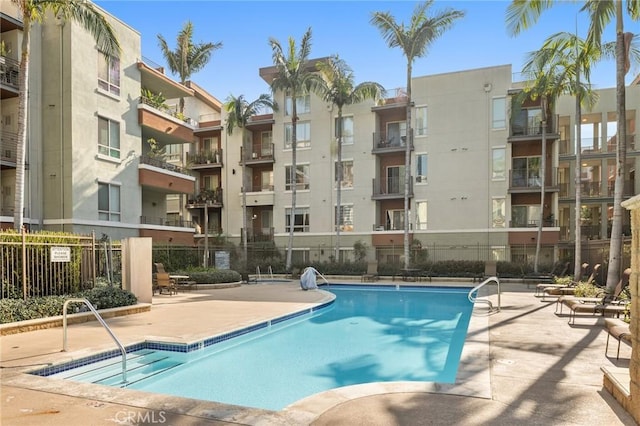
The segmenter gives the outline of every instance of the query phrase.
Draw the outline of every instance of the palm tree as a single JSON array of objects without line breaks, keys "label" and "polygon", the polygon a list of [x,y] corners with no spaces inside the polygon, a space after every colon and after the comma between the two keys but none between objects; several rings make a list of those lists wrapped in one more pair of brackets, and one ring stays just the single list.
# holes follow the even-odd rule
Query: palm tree
[{"label": "palm tree", "polygon": [[[160,48],[172,73],[179,76],[181,84],[185,84],[193,74],[203,69],[209,61],[214,51],[218,49],[222,48],[222,42],[216,43],[205,43],[193,44],[193,24],[188,20],[178,34],[176,40],[177,44],[175,50],[171,50],[163,36],[159,34],[157,36]],[[180,113],[184,113],[184,98],[180,97]]]},{"label": "palm tree", "polygon": [[[546,158],[548,113],[554,110],[554,106],[557,99],[561,94],[575,93],[578,100],[584,99],[589,94],[589,105],[595,104],[595,96],[588,86],[580,84],[577,77],[581,63],[570,56],[575,50],[576,37],[566,33],[559,33],[548,39],[540,50],[530,53],[523,68],[523,73],[529,77],[528,86],[521,93],[518,105],[526,98],[534,100],[540,97],[542,113],[541,172],[540,213],[538,224],[537,239],[534,266],[534,272],[538,273],[544,215],[545,184],[546,174]],[[580,193],[580,185],[577,185],[576,191],[577,197]],[[589,69],[587,65],[586,70],[589,76]]]},{"label": "palm tree", "polygon": [[295,220],[296,200],[297,140],[297,97],[309,92],[309,86],[314,70],[309,67],[309,58],[311,46],[311,29],[309,27],[301,39],[299,49],[297,49],[295,39],[289,37],[286,51],[277,39],[270,38],[269,43],[272,49],[272,57],[275,68],[275,75],[270,84],[273,93],[281,91],[292,99],[291,122],[292,127],[291,134],[292,164],[289,177],[291,184],[291,208],[289,222],[289,236],[286,260],[286,269],[291,271],[291,260],[293,244],[293,236]]},{"label": "palm tree", "polygon": [[[614,16],[616,20],[616,86],[618,131],[617,135],[616,174],[613,208],[613,218],[610,242],[609,259],[606,285],[608,294],[612,294],[620,277],[622,246],[622,209],[621,204],[624,186],[624,173],[626,157],[626,120],[625,97],[625,75],[627,70],[629,46],[632,36],[625,36],[623,22],[623,2],[619,0],[586,0],[580,11],[587,11],[590,15],[590,27],[588,32],[587,43],[592,44],[597,48],[601,48],[601,37],[605,27],[610,23]],[[555,1],[549,0],[538,0],[534,1],[518,0],[513,0],[507,9],[507,28],[514,36],[535,23],[543,11],[553,6]],[[630,17],[635,20],[640,19],[640,2],[636,0],[626,0],[626,10]]]},{"label": "palm tree", "polygon": [[18,131],[17,138],[16,169],[16,176],[14,206],[14,229],[19,230],[23,227],[25,165],[26,139],[28,124],[27,115],[29,84],[30,37],[32,23],[44,23],[48,11],[58,18],[77,22],[92,35],[96,42],[99,51],[107,58],[119,57],[120,51],[119,43],[111,26],[101,12],[90,2],[82,0],[11,0],[19,9],[22,15],[23,30],[22,35],[21,55],[19,67]]},{"label": "palm tree", "polygon": [[407,61],[406,75],[407,81],[406,125],[407,137],[405,155],[404,222],[404,268],[408,269],[410,260],[409,251],[409,197],[411,173],[411,148],[413,144],[413,133],[411,125],[411,112],[412,102],[411,97],[412,65],[416,58],[423,57],[427,52],[428,47],[447,30],[451,28],[456,20],[464,17],[465,12],[452,9],[446,9],[440,12],[436,12],[430,17],[427,13],[435,0],[428,0],[415,7],[408,26],[403,23],[397,23],[394,17],[388,12],[374,12],[370,22],[378,28],[383,38],[390,48],[400,47]]},{"label": "palm tree", "polygon": [[224,105],[224,108],[227,113],[226,122],[226,127],[228,135],[232,135],[233,131],[236,127],[242,129],[241,142],[243,149],[241,160],[242,169],[243,225],[243,254],[245,269],[247,264],[247,217],[246,194],[247,183],[246,180],[246,152],[243,151],[247,148],[245,141],[245,128],[251,117],[257,114],[264,108],[269,108],[273,110],[277,110],[277,106],[273,101],[271,96],[267,94],[262,94],[256,100],[249,102],[241,95],[237,97],[230,95]]},{"label": "palm tree", "polygon": [[350,67],[336,55],[323,62],[319,62],[317,66],[322,78],[312,80],[312,84],[317,82],[317,85],[312,85],[311,90],[318,94],[323,100],[338,108],[338,112],[336,128],[337,138],[337,162],[336,179],[337,183],[336,212],[336,234],[335,259],[339,260],[341,213],[341,188],[343,176],[342,157],[343,113],[343,106],[357,104],[369,99],[376,101],[384,96],[385,91],[381,84],[373,82],[364,82],[354,86],[354,76]]}]

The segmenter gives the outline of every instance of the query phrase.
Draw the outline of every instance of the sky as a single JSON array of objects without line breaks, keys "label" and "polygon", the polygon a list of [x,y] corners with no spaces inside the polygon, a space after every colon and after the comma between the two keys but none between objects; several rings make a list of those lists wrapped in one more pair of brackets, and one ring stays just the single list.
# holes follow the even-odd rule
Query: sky
[{"label": "sky", "polygon": [[[273,65],[270,38],[278,40],[283,47],[287,47],[289,38],[293,38],[297,46],[308,27],[312,30],[310,59],[338,54],[353,70],[356,84],[366,81],[380,82],[387,90],[406,86],[406,60],[399,48],[389,48],[377,28],[370,23],[372,12],[390,12],[397,22],[408,22],[417,1],[371,1],[349,0],[299,1],[137,0],[93,0],[101,7],[140,33],[143,57],[161,65],[166,65],[158,44],[157,35],[161,33],[171,48],[175,50],[177,35],[187,21],[193,22],[195,43],[209,42],[222,43],[222,48],[215,51],[206,67],[190,78],[223,103],[230,95],[242,95],[250,102],[263,93],[270,93],[269,85],[259,77],[259,69]],[[450,9],[463,10],[466,14],[431,45],[424,57],[416,58],[413,65],[413,77],[501,65],[511,64],[515,82],[522,79],[518,76],[527,54],[540,48],[547,37],[562,31],[575,33],[584,38],[589,26],[588,14],[579,11],[582,2],[561,2],[545,12],[534,26],[514,37],[509,35],[505,22],[506,11],[509,1],[495,0],[440,1],[436,0],[430,10],[434,12]],[[592,72],[591,83],[597,88],[615,87],[615,62],[607,61],[597,65]],[[640,23],[625,19],[625,30],[640,34]],[[603,41],[613,41],[616,35],[613,22],[606,30]],[[627,85],[640,71],[638,65],[633,65],[627,76]]]}]

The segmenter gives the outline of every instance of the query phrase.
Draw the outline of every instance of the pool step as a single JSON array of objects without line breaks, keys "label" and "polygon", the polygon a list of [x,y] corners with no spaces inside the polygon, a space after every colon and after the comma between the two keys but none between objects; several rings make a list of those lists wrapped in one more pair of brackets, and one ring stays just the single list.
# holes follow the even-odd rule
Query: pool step
[{"label": "pool step", "polygon": [[122,361],[120,357],[116,357],[82,367],[56,374],[55,376],[76,381],[103,384],[111,386],[124,386],[144,379],[178,366],[183,363],[170,359],[165,353],[161,353],[151,350],[145,350],[127,354],[127,384],[122,383]]}]

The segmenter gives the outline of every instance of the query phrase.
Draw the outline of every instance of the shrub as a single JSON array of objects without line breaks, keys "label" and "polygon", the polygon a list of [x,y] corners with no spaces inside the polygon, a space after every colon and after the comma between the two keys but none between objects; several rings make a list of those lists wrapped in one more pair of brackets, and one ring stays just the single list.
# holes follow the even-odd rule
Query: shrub
[{"label": "shrub", "polygon": [[591,283],[584,282],[580,282],[575,286],[575,290],[574,292],[575,296],[580,297],[604,297],[604,289],[601,288]]},{"label": "shrub", "polygon": [[194,281],[198,284],[210,284],[225,283],[241,281],[241,276],[239,272],[231,270],[223,270],[199,267],[195,267],[179,271],[175,271],[175,275],[188,275],[192,281]]}]

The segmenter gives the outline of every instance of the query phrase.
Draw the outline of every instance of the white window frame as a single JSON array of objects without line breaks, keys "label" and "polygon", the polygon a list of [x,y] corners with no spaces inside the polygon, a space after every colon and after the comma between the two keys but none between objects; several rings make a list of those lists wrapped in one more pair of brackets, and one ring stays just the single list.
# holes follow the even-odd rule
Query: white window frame
[{"label": "white window frame", "polygon": [[[98,214],[99,220],[119,222],[121,221],[121,201],[122,197],[121,192],[121,185],[113,183],[98,181]],[[101,205],[101,193],[106,189],[108,199],[106,200],[108,205]]]},{"label": "white window frame", "polygon": [[426,136],[428,129],[428,111],[427,106],[420,106],[415,108],[415,122],[414,124],[415,136]]},{"label": "white window frame", "polygon": [[[354,123],[353,116],[349,115],[350,116],[342,116],[342,145],[354,145]],[[336,142],[338,137],[338,117],[335,117],[334,123]]]},{"label": "white window frame", "polygon": [[[502,181],[506,180],[506,147],[496,147],[492,149],[492,181]],[[499,167],[499,160],[495,154],[500,152],[502,153],[502,168]]]},{"label": "white window frame", "polygon": [[111,94],[118,96],[120,96],[120,88],[121,82],[120,71],[120,59],[111,56],[107,58],[102,52],[98,52],[98,85],[99,89]]},{"label": "white window frame", "polygon": [[[493,130],[497,130],[506,129],[507,123],[507,109],[506,97],[493,97],[492,100],[492,104],[491,108],[492,118],[491,127]],[[498,108],[501,107],[501,110]]]},{"label": "white window frame", "polygon": [[[297,144],[297,148],[305,148],[311,146],[311,121],[298,121],[296,124],[297,134],[296,132]],[[284,149],[292,149],[292,130],[293,128],[292,123],[285,123],[285,127],[284,132],[285,132],[285,136]]]},{"label": "white window frame", "polygon": [[[425,199],[421,201],[416,201],[415,214],[415,230],[428,230],[428,203]],[[420,217],[422,213],[424,217],[424,220]]]},{"label": "white window frame", "polygon": [[334,207],[334,215],[335,219],[334,224],[335,228],[340,227],[341,232],[350,232],[354,231],[354,209],[352,204],[341,204],[341,211],[339,216],[337,206]]},{"label": "white window frame", "polygon": [[[307,114],[311,112],[311,101],[310,94],[305,94],[296,96],[296,114]],[[285,116],[291,116],[293,107],[292,102],[292,97],[288,95],[285,98]]]},{"label": "white window frame", "polygon": [[[386,142],[387,146],[405,146],[406,140],[406,121],[397,121],[393,122],[386,122],[386,138],[387,138]],[[390,135],[390,127],[395,125],[399,126],[398,127],[398,139],[396,142],[396,135]]]},{"label": "white window frame", "polygon": [[[297,190],[310,190],[310,164],[296,164],[296,181],[295,185]],[[285,165],[285,191],[292,191],[292,183],[290,180],[292,165]]]},{"label": "white window frame", "polygon": [[[111,119],[103,116],[98,116],[98,154],[107,157],[118,159],[120,159],[121,148],[120,143],[121,138],[120,131],[120,122]],[[108,140],[103,142],[101,139],[101,129],[100,122],[106,122],[107,128],[107,132],[106,136]]]},{"label": "white window frame", "polygon": [[[353,171],[354,167],[354,162],[352,159],[342,161],[342,175],[341,189],[352,189],[354,184],[354,175]],[[338,162],[334,160],[334,187],[337,188],[338,184]],[[344,172],[348,170],[348,174]]]},{"label": "white window frame", "polygon": [[[294,228],[293,232],[310,232],[310,207],[296,207],[296,211],[294,217]],[[290,228],[291,208],[285,208],[285,232],[290,232]],[[301,218],[301,223],[297,224],[299,215]]]},{"label": "white window frame", "polygon": [[506,228],[506,197],[492,197],[492,228]]},{"label": "white window frame", "polygon": [[[416,178],[415,176],[416,183],[422,183],[424,184],[428,182],[428,175],[427,177],[428,169],[428,153],[419,153],[421,154],[416,154],[415,158],[416,168]],[[424,170],[422,170],[422,163],[420,160],[424,157]]]},{"label": "white window frame", "polygon": [[[386,219],[385,228],[387,230],[404,230],[404,209],[390,209],[385,212]],[[401,223],[397,224],[396,225],[396,220]]]}]

